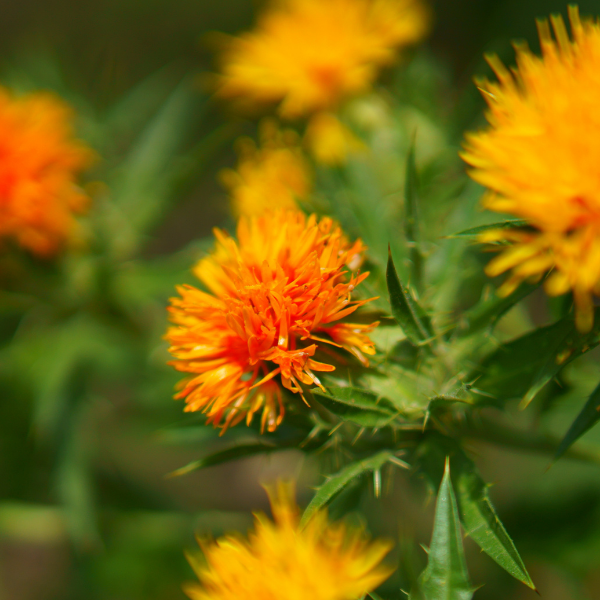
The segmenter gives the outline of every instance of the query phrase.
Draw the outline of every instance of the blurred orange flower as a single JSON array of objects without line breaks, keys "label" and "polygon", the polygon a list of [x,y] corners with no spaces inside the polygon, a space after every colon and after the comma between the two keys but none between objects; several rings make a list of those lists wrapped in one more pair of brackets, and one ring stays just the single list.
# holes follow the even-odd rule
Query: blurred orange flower
[{"label": "blurred orange flower", "polygon": [[597,21],[580,19],[577,7],[571,6],[569,10],[573,40],[569,37],[562,17],[551,17],[556,42],[547,21],[538,22],[543,57],[537,57],[524,46],[517,46],[517,68],[512,72],[507,70],[497,57],[487,57],[498,78],[498,83],[483,81],[478,83],[489,106],[487,117],[490,125],[486,130],[467,135],[463,157],[472,168],[469,175],[489,189],[483,200],[485,208],[501,213],[508,213],[524,219],[531,226],[528,230],[500,229],[487,232],[479,238],[485,242],[508,242],[510,246],[488,264],[487,272],[491,277],[512,269],[512,273],[501,289],[501,293],[508,294],[527,278],[540,278],[546,271],[553,270],[544,284],[547,294],[558,295],[572,290],[576,306],[576,324],[581,331],[589,331],[593,324],[593,295],[600,295],[600,126],[598,115],[598,99],[600,95],[600,25]]},{"label": "blurred orange flower", "polygon": [[16,99],[5,89],[0,87],[0,238],[13,239],[22,247],[40,256],[51,256],[73,238],[76,232],[76,221],[73,214],[82,212],[86,209],[89,199],[75,183],[76,175],[91,164],[93,152],[74,138],[71,124],[72,112],[69,106],[49,93],[37,92]]},{"label": "blurred orange flower", "polygon": [[276,489],[269,490],[274,522],[260,513],[255,516],[255,526],[248,539],[235,535],[228,535],[213,542],[201,543],[205,558],[205,565],[190,557],[190,561],[201,583],[186,585],[184,590],[192,600],[358,600],[377,587],[391,575],[393,569],[380,563],[391,548],[391,543],[382,540],[370,541],[362,529],[350,529],[343,523],[330,523],[326,511],[318,511],[303,529],[299,527],[298,509],[293,499],[293,486],[279,483]]},{"label": "blurred orange flower", "polygon": [[177,370],[193,374],[182,382],[177,398],[185,398],[188,412],[201,410],[208,415],[208,421],[226,428],[246,418],[248,425],[256,412],[262,409],[261,427],[273,431],[281,422],[284,412],[281,390],[275,376],[288,391],[302,394],[301,384],[322,386],[315,372],[334,370],[334,366],[313,360],[318,345],[324,343],[347,349],[366,364],[365,354],[374,354],[374,346],[367,335],[376,325],[332,325],[370,300],[351,301],[351,293],[369,274],[347,275],[345,271],[359,268],[365,248],[361,242],[348,243],[339,227],[329,218],[307,217],[299,211],[280,210],[249,218],[240,218],[237,233],[238,243],[223,232],[215,229],[217,244],[213,254],[199,262],[193,271],[210,292],[204,292],[190,285],[177,288],[181,296],[171,299],[171,318],[175,325],[169,329],[166,336],[171,344],[170,351],[177,359],[171,363]]}]

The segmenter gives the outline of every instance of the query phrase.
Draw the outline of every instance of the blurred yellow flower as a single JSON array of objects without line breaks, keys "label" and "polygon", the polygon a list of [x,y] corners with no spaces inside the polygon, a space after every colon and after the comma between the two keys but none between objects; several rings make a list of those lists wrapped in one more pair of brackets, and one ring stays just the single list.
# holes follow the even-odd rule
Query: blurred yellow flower
[{"label": "blurred yellow flower", "polygon": [[545,284],[546,293],[557,295],[572,290],[575,299],[577,327],[582,331],[589,331],[593,323],[593,295],[600,293],[600,131],[598,104],[600,94],[600,26],[597,21],[580,19],[577,7],[571,6],[569,10],[572,33],[571,40],[561,16],[551,16],[556,42],[547,21],[540,21],[538,25],[543,56],[538,58],[524,46],[517,46],[517,69],[510,73],[495,55],[487,58],[499,80],[496,84],[486,81],[478,82],[489,107],[487,118],[490,125],[486,130],[467,135],[463,157],[471,167],[470,176],[489,189],[483,200],[484,207],[497,212],[511,214],[526,220],[532,227],[528,230],[505,229],[486,232],[481,240],[510,242],[509,247],[488,265],[487,271],[492,277],[512,268],[512,275],[500,291],[509,294],[523,279],[539,277],[553,269]]},{"label": "blurred yellow flower", "polygon": [[310,192],[312,184],[310,168],[299,145],[298,135],[290,130],[278,130],[273,121],[267,121],[262,124],[261,133],[261,145],[259,149],[250,138],[244,138],[238,141],[240,157],[236,170],[225,170],[221,172],[221,179],[230,193],[234,212],[238,216],[249,216],[258,215],[267,210],[297,208],[297,200],[305,199]]},{"label": "blurred yellow flower", "polygon": [[261,514],[256,515],[255,527],[246,540],[240,536],[230,535],[209,543],[201,543],[205,558],[205,564],[198,564],[194,559],[190,560],[201,583],[187,585],[184,590],[192,600],[358,600],[378,586],[389,577],[393,569],[380,563],[392,546],[386,541],[370,541],[362,530],[352,530],[342,523],[329,523],[326,511],[317,512],[303,530],[299,526],[298,510],[293,499],[293,486],[279,483],[275,490],[269,490],[274,522]]},{"label": "blurred yellow flower", "polygon": [[48,93],[38,92],[15,99],[6,89],[0,87],[0,238],[14,240],[22,247],[40,256],[50,256],[72,239],[76,232],[76,221],[73,214],[86,210],[89,199],[75,183],[76,175],[90,164],[94,153],[74,138],[71,124],[72,111],[64,102]]},{"label": "blurred yellow flower", "polygon": [[275,377],[291,392],[302,394],[301,384],[322,386],[315,372],[334,370],[334,366],[313,360],[319,344],[324,343],[346,349],[366,364],[365,354],[374,354],[375,349],[367,334],[377,325],[335,324],[369,300],[351,301],[351,294],[369,273],[347,276],[347,269],[354,270],[359,268],[365,248],[359,240],[351,244],[345,239],[340,228],[329,218],[306,217],[301,211],[268,211],[260,216],[239,219],[236,242],[223,232],[215,229],[217,244],[213,253],[199,262],[193,271],[210,292],[204,292],[190,285],[177,288],[180,296],[171,300],[171,318],[175,325],[169,329],[166,336],[171,344],[170,351],[177,359],[171,363],[177,370],[193,374],[182,382],[177,398],[186,398],[186,411],[204,411],[208,416],[208,421],[226,428],[246,418],[248,425],[257,411],[262,410],[261,427],[273,431],[281,422],[284,412],[281,391]]},{"label": "blurred yellow flower", "polygon": [[348,155],[364,149],[364,145],[338,118],[335,114],[328,112],[323,112],[315,115],[310,121],[305,136],[305,143],[317,161],[329,165],[342,164]]},{"label": "blurred yellow flower", "polygon": [[342,101],[368,91],[374,82],[380,69],[396,61],[400,49],[423,38],[429,26],[429,11],[420,0],[276,0],[260,17],[254,30],[228,40],[223,51],[221,73],[218,78],[218,94],[238,101],[242,106],[255,107],[278,104],[279,115],[283,118],[292,119],[335,110]]}]

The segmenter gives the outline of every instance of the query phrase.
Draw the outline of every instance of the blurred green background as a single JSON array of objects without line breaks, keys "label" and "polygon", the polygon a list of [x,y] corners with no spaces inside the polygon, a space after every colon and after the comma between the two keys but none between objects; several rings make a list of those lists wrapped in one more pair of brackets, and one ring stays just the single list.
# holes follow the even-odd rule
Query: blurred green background
[{"label": "blurred green background", "polygon": [[[125,273],[130,266],[125,312],[134,313],[142,331],[124,343],[118,316],[111,315],[108,330],[100,332],[90,322],[73,320],[63,329],[45,328],[54,308],[36,312],[23,323],[19,310],[6,308],[0,317],[3,340],[11,343],[10,358],[4,348],[0,356],[0,600],[175,600],[183,598],[180,582],[194,577],[183,556],[184,548],[194,548],[194,532],[218,534],[229,529],[248,529],[253,509],[268,509],[260,483],[281,475],[297,477],[301,504],[310,498],[310,486],[320,482],[317,466],[295,451],[269,458],[249,459],[176,478],[165,475],[224,443],[212,429],[205,428],[170,397],[178,375],[165,366],[165,306],[175,284],[191,280],[187,270],[203,246],[192,242],[207,236],[213,226],[229,222],[227,200],[216,179],[217,170],[236,162],[231,143],[236,136],[254,132],[254,124],[232,116],[206,95],[198,75],[214,67],[210,31],[235,32],[250,26],[259,4],[246,0],[25,0],[17,1],[0,2],[0,82],[22,89],[52,87],[81,111],[81,134],[109,162],[123,159],[147,121],[151,121],[182,80],[192,77],[194,92],[183,100],[192,139],[173,151],[175,166],[192,175],[177,190],[175,208],[159,212],[136,247],[136,258],[122,262]],[[600,467],[564,460],[547,472],[549,457],[474,442],[472,447],[485,480],[497,482],[491,494],[545,600],[593,600],[600,597]],[[566,13],[565,3],[553,0],[446,0],[435,2],[435,29],[418,54],[436,62],[446,79],[440,101],[448,123],[450,148],[458,150],[462,130],[480,122],[483,104],[471,81],[474,74],[489,74],[481,55],[494,50],[509,64],[512,60],[511,39],[525,38],[537,49],[534,19],[556,11]],[[424,508],[425,488],[398,475],[381,501],[364,494],[356,503],[368,516],[371,531],[427,543],[431,531],[432,501]],[[535,407],[524,415],[516,410],[508,418],[525,429],[539,426],[546,432],[563,433],[598,377],[593,358],[569,368],[565,380],[577,382],[576,391],[543,417]],[[474,597],[481,600],[534,599],[534,593],[516,583],[468,542],[468,558],[473,582],[486,584]],[[99,357],[80,401],[67,396],[77,387],[77,369],[88,373],[86,355]],[[424,554],[407,542],[396,557],[403,565],[424,563]],[[124,118],[123,97],[140,106],[139,123]],[[68,282],[77,297],[88,268],[82,265]],[[581,13],[600,15],[600,1],[580,2]],[[70,349],[75,357],[67,367],[57,359],[57,348]],[[245,439],[247,432],[241,427],[228,433],[228,442]],[[584,440],[600,442],[600,435],[593,430]],[[98,166],[97,179],[113,165]],[[61,379],[61,372],[69,372],[68,386]]]}]

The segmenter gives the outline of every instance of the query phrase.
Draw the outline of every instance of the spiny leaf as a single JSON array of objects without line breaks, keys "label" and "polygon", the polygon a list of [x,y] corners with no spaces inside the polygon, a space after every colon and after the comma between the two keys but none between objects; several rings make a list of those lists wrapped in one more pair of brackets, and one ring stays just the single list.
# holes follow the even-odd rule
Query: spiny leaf
[{"label": "spiny leaf", "polygon": [[466,532],[494,561],[511,575],[535,591],[533,582],[514,544],[495,511],[488,494],[488,487],[479,474],[474,464],[455,441],[434,433],[423,447],[424,451],[421,457],[421,464],[433,487],[442,477],[441,466],[445,456],[450,456],[452,463],[452,478],[457,494],[458,508],[462,524]]},{"label": "spiny leaf", "polygon": [[427,408],[429,411],[434,412],[446,410],[457,403],[469,405],[472,404],[472,400],[468,397],[462,397],[461,394],[464,395],[461,389],[454,394],[450,395],[437,395],[430,398]]},{"label": "spiny leaf", "polygon": [[521,228],[530,225],[528,221],[521,219],[514,219],[475,227],[447,236],[449,238],[476,237],[485,232],[496,229],[502,229]]},{"label": "spiny leaf", "polygon": [[495,294],[492,297],[480,302],[464,313],[461,318],[463,325],[457,329],[457,334],[461,336],[471,335],[478,332],[487,327],[491,329],[504,314],[519,302],[538,288],[540,284],[522,284],[513,292],[507,296],[501,297]]},{"label": "spiny leaf", "polygon": [[600,383],[590,395],[583,408],[570,427],[555,454],[554,460],[558,460],[571,446],[575,441],[595,425],[600,419]]},{"label": "spiny leaf", "polygon": [[273,452],[279,450],[278,446],[261,442],[256,443],[241,444],[215,453],[193,462],[170,473],[167,477],[174,477],[184,475],[197,470],[242,458]]},{"label": "spiny leaf", "polygon": [[450,476],[449,461],[447,460],[443,478],[439,489],[434,520],[434,527],[428,555],[428,563],[426,568],[419,577],[417,584],[418,589],[410,593],[409,600],[470,600],[473,595],[473,590],[469,582],[460,528],[457,505],[452,486]]},{"label": "spiny leaf", "polygon": [[386,274],[387,285],[390,297],[391,312],[411,343],[417,346],[427,344],[433,336],[433,331],[426,313],[399,280],[391,252],[389,250]]},{"label": "spiny leaf", "polygon": [[585,335],[577,331],[574,320],[569,316],[551,325],[537,329],[499,347],[481,361],[480,365],[471,373],[469,379],[476,382],[473,391],[482,391],[490,397],[483,396],[482,402],[489,402],[491,396],[494,400],[492,403],[500,405],[512,398],[522,398],[522,407],[527,406],[547,383],[551,381],[563,367],[600,343],[600,309],[596,309],[594,329]]},{"label": "spiny leaf", "polygon": [[557,335],[546,345],[547,351],[546,360],[534,377],[527,392],[522,399],[521,408],[525,408],[535,397],[543,387],[553,379],[565,365],[571,362],[590,349],[596,346],[600,341],[600,324],[598,320],[600,313],[600,309],[596,309],[595,322],[594,328],[587,334],[581,334],[576,328],[574,321],[569,317],[560,321],[561,326],[557,328]]},{"label": "spiny leaf", "polygon": [[392,422],[397,411],[390,401],[377,395],[372,392],[352,387],[328,386],[327,393],[317,389],[312,392],[328,410],[344,419],[351,421],[364,427],[382,427],[388,425]]},{"label": "spiny leaf", "polygon": [[419,227],[419,204],[418,181],[415,159],[415,142],[413,138],[407,158],[405,173],[405,235],[410,248],[409,253],[411,280],[412,284],[420,291],[422,282],[422,268],[423,258],[419,243],[420,242]]},{"label": "spiny leaf", "polygon": [[456,477],[456,484],[462,522],[466,532],[480,547],[484,551],[511,575],[532,589],[536,589],[513,542],[499,518],[489,498],[487,486],[480,476],[472,462],[466,457]]},{"label": "spiny leaf", "polygon": [[423,424],[423,431],[425,429],[429,420],[432,416],[438,418],[455,411],[458,405],[459,410],[460,409],[465,407],[459,405],[472,405],[473,403],[472,399],[464,394],[463,390],[458,390],[457,393],[449,395],[439,395],[429,398],[425,414],[425,420]]},{"label": "spiny leaf", "polygon": [[352,480],[368,471],[373,471],[381,468],[393,455],[390,451],[382,451],[366,459],[351,464],[332,476],[322,485],[318,489],[315,495],[305,510],[301,522],[301,527],[303,527],[317,511],[321,509],[346,487]]}]

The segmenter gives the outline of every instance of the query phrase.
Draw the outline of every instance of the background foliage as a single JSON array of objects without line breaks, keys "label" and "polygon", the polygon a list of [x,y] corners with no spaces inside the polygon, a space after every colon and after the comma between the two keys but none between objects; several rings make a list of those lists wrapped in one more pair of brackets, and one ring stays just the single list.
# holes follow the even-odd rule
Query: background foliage
[{"label": "background foliage", "polygon": [[[90,177],[96,204],[93,221],[96,245],[88,255],[67,258],[50,269],[32,259],[24,274],[22,265],[2,258],[3,287],[0,298],[0,599],[161,600],[183,598],[180,582],[193,577],[181,550],[194,547],[194,531],[218,533],[250,526],[252,509],[267,507],[259,482],[281,475],[299,477],[300,504],[307,504],[322,479],[322,462],[298,450],[255,456],[202,470],[192,469],[194,461],[237,443],[254,455],[255,432],[239,426],[222,438],[170,398],[178,376],[166,366],[165,305],[176,284],[191,280],[188,267],[212,243],[207,237],[215,224],[232,228],[226,196],[217,183],[217,171],[236,162],[231,145],[236,136],[255,133],[255,123],[235,117],[208,96],[198,75],[212,68],[211,30],[234,32],[251,25],[256,7],[248,0],[183,0],[117,1],[31,0],[0,5],[0,82],[19,90],[53,88],[78,108],[80,134],[103,157]],[[510,39],[524,37],[536,48],[534,17],[566,9],[558,1],[462,0],[435,2],[436,26],[430,39],[403,68],[385,74],[381,85],[393,100],[390,127],[394,150],[386,160],[318,174],[323,198],[350,231],[362,235],[371,250],[371,260],[383,275],[390,240],[401,280],[410,277],[403,259],[400,202],[374,212],[371,199],[402,195],[406,158],[414,128],[418,128],[417,160],[424,253],[430,257],[428,283],[438,288],[435,314],[475,305],[487,283],[481,269],[488,257],[465,239],[443,240],[446,236],[491,219],[475,209],[480,189],[466,180],[457,153],[464,130],[482,122],[482,103],[470,77],[488,73],[481,54],[493,50],[511,64]],[[512,401],[503,416],[490,405],[480,410],[466,442],[484,481],[497,483],[488,491],[537,587],[547,600],[590,599],[600,597],[600,495],[598,431],[591,429],[580,445],[547,471],[559,443],[598,381],[597,353],[591,352],[567,367],[545,387],[525,413]],[[333,516],[360,509],[372,532],[400,539],[393,557],[400,568],[381,593],[396,598],[398,586],[408,590],[428,560],[418,543],[430,544],[435,504],[427,481],[388,464],[367,486],[352,486],[330,506]],[[476,383],[490,395],[512,385],[515,398],[528,392],[545,363],[546,338],[540,337],[510,353],[501,367],[513,376],[499,378],[489,369]],[[471,583],[486,585],[475,593],[475,599],[534,598],[534,592],[507,575],[468,538],[464,544]],[[535,291],[500,319],[494,340],[508,340],[560,318],[565,308]],[[354,199],[354,212],[344,213],[328,191]],[[379,346],[394,349],[393,327],[383,328]],[[580,2],[581,13],[600,14],[600,2]],[[447,493],[437,507],[452,519],[452,504]],[[188,474],[167,479],[165,475],[191,463]],[[25,278],[27,291],[15,291],[15,281]],[[387,148],[385,139],[372,138],[373,147]],[[477,328],[477,314],[471,314],[467,327]],[[522,374],[524,361],[537,370]],[[294,435],[282,426],[281,438]],[[450,467],[460,473],[459,460]]]}]

